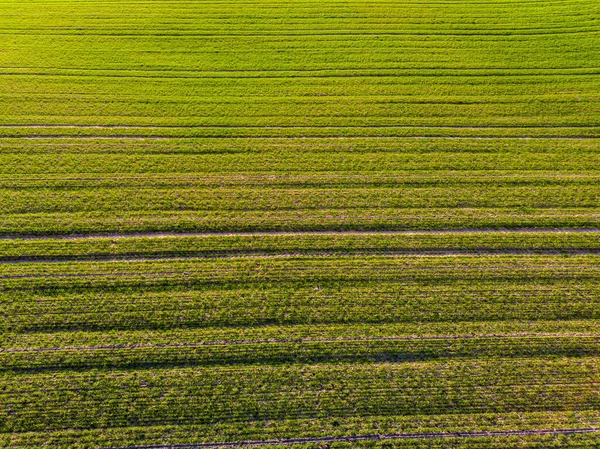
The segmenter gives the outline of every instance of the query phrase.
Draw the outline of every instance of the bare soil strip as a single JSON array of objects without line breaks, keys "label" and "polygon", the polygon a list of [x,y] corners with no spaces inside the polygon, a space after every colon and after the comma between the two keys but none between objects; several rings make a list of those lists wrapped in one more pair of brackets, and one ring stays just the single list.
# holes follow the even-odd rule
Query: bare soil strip
[{"label": "bare soil strip", "polygon": [[212,442],[180,444],[168,444],[112,447],[112,449],[168,449],[191,448],[226,448],[272,446],[283,445],[287,446],[301,444],[344,442],[375,441],[415,439],[440,439],[463,438],[505,437],[516,436],[543,436],[600,433],[600,428],[571,428],[569,429],[541,429],[519,430],[491,431],[442,432],[422,433],[374,434],[339,436],[331,436],[296,438],[273,440],[259,440],[232,442]]},{"label": "bare soil strip", "polygon": [[311,343],[360,342],[403,341],[446,340],[504,339],[527,339],[571,337],[578,338],[597,338],[600,343],[600,334],[569,333],[565,334],[543,333],[513,333],[509,334],[451,335],[428,335],[420,336],[410,335],[402,336],[348,337],[296,338],[243,340],[228,340],[170,343],[143,343],[85,346],[43,347],[19,348],[0,348],[0,354],[53,352],[84,351],[125,350],[146,349],[177,348],[191,348],[211,346],[254,345],[260,344]]},{"label": "bare soil strip", "polygon": [[81,234],[56,235],[52,234],[0,235],[0,240],[42,240],[55,239],[68,240],[91,239],[118,239],[122,238],[159,237],[248,237],[275,236],[305,236],[368,235],[425,235],[429,234],[440,235],[488,233],[502,233],[506,234],[525,233],[539,234],[548,233],[600,233],[600,228],[469,228],[471,229],[427,230],[347,230],[333,231],[329,230],[321,231],[267,231],[245,232],[143,232],[117,233]]}]

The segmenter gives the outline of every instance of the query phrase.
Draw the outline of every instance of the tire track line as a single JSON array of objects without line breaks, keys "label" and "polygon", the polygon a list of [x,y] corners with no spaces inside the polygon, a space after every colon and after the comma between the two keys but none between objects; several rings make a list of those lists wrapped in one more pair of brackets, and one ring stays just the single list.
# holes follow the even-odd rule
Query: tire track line
[{"label": "tire track line", "polygon": [[236,129],[240,128],[245,129],[352,129],[356,128],[361,129],[386,128],[409,129],[453,129],[476,130],[496,129],[503,130],[534,130],[541,129],[578,130],[582,129],[587,130],[598,130],[597,126],[578,125],[566,126],[541,125],[527,126],[518,126],[486,125],[482,126],[464,125],[388,125],[363,126],[361,125],[337,126],[321,126],[315,125],[311,126],[283,125],[268,125],[264,126],[252,125],[139,125],[106,125],[96,124],[92,125],[80,124],[0,124],[0,129],[5,128],[48,128],[87,129],[202,129],[216,129],[229,128]]},{"label": "tire track line", "polygon": [[[87,135],[67,134],[45,135],[39,134],[37,135],[1,135],[0,139],[21,140],[42,140],[65,139],[98,140],[161,140],[184,139],[196,139],[200,138],[223,139],[239,138],[260,140],[261,139],[294,139],[300,137],[296,135],[283,136],[279,135],[222,135],[216,134],[192,136],[142,135]],[[599,136],[589,136],[585,135],[573,136],[458,136],[454,135],[450,136],[429,135],[419,136],[393,135],[384,136],[354,135],[330,135],[321,136],[319,135],[307,136],[310,138],[349,139],[408,139],[420,140],[437,139],[455,140],[464,139],[493,140],[559,140],[573,141],[598,140]]]}]

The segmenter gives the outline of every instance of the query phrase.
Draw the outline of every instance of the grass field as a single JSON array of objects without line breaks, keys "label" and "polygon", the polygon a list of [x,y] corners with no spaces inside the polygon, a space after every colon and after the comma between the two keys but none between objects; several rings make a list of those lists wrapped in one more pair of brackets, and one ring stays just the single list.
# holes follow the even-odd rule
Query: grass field
[{"label": "grass field", "polygon": [[138,449],[265,447],[328,448],[600,448],[600,1],[591,0],[0,0],[0,448]]}]

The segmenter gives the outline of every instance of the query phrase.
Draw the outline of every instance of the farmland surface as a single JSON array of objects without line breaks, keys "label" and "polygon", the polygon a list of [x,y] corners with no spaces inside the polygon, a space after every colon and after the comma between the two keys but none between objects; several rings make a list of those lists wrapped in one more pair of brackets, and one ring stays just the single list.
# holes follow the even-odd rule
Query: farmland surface
[{"label": "farmland surface", "polygon": [[146,449],[242,447],[353,448],[600,448],[600,1],[589,0],[0,0],[0,448],[97,448]]}]

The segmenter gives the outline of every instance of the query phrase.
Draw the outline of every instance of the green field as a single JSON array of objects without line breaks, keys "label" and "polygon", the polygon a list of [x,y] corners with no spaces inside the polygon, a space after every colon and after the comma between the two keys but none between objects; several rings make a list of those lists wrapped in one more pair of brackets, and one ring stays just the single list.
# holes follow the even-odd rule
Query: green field
[{"label": "green field", "polygon": [[600,2],[593,0],[0,0],[0,448],[61,448],[137,449],[294,447],[300,449],[399,448],[600,448]]}]

